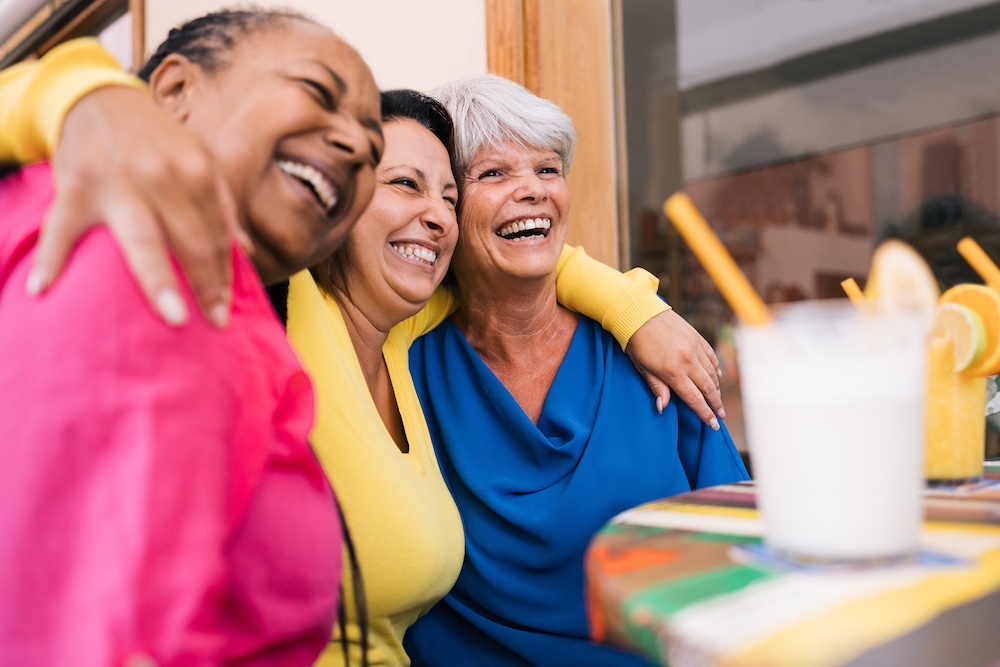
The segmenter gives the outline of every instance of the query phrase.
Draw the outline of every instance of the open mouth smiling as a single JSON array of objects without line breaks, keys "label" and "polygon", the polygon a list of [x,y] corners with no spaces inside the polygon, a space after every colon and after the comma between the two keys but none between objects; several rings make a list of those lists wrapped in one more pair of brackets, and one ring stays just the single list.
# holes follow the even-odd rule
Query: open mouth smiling
[{"label": "open mouth smiling", "polygon": [[281,158],[277,163],[279,168],[285,173],[303,184],[307,190],[311,192],[319,205],[328,217],[332,215],[338,202],[338,192],[336,187],[321,171],[310,165]]},{"label": "open mouth smiling", "polygon": [[407,259],[424,263],[430,266],[434,266],[437,258],[437,252],[425,247],[413,244],[402,244],[390,243],[390,247],[397,253]]},{"label": "open mouth smiling", "polygon": [[506,240],[513,241],[521,241],[533,239],[541,239],[547,236],[551,227],[551,218],[528,218],[505,224],[495,231],[496,235]]}]

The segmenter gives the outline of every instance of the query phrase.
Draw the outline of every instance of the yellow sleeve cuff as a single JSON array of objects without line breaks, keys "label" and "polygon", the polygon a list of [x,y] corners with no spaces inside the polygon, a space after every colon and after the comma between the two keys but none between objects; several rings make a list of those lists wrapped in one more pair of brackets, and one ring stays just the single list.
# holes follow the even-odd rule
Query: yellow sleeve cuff
[{"label": "yellow sleeve cuff", "polygon": [[79,38],[54,48],[39,61],[16,66],[12,77],[0,76],[0,159],[22,163],[44,160],[51,157],[58,142],[64,119],[72,107],[86,94],[104,86],[115,85],[131,87],[140,90],[147,90],[145,84],[137,78],[124,72],[112,56],[93,38]]},{"label": "yellow sleeve cuff", "polygon": [[636,268],[624,274],[589,257],[583,248],[566,246],[562,252],[557,270],[557,298],[562,305],[601,323],[603,328],[611,333],[624,349],[635,332],[649,320],[671,308],[657,296],[658,282],[657,278],[644,269]]}]

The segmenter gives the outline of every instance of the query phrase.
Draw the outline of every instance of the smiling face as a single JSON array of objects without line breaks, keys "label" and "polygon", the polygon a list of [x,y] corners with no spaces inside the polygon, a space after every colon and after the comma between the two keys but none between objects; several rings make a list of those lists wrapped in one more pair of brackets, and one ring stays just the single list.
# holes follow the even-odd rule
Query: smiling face
[{"label": "smiling face", "polygon": [[499,149],[485,147],[471,161],[463,179],[461,233],[454,268],[459,281],[484,280],[488,283],[503,278],[543,278],[554,274],[566,236],[570,197],[563,171],[562,159],[553,151],[507,143]]},{"label": "smiling face", "polygon": [[[325,28],[299,19],[286,19],[241,36],[224,55],[224,65],[211,73],[178,56],[168,57],[150,79],[155,94],[203,140],[218,160],[224,175],[234,194],[239,214],[255,245],[254,263],[265,283],[275,282],[319,261],[339,246],[368,203],[374,189],[374,170],[382,150],[378,89],[361,56]],[[179,85],[174,67],[183,70],[184,81]]]},{"label": "smiling face", "polygon": [[455,209],[458,193],[446,148],[434,134],[413,119],[399,119],[385,123],[385,153],[376,171],[376,187],[374,197],[350,235],[343,257],[348,294],[354,304],[375,303],[387,326],[391,326],[416,313],[425,305],[446,274],[458,237],[458,227]]}]

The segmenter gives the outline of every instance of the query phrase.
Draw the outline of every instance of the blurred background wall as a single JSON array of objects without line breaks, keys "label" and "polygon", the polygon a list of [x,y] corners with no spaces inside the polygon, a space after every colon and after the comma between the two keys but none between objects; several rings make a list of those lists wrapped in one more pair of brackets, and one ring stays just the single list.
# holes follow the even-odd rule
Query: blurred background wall
[{"label": "blurred background wall", "polygon": [[[382,0],[361,2],[357,0],[283,0],[280,4],[303,12],[331,27],[357,49],[371,66],[379,86],[385,89],[403,87],[426,90],[464,75],[486,72],[485,3],[468,0]],[[221,0],[153,0],[146,3],[146,45],[157,45],[164,39],[169,28],[185,20],[234,3]]]}]

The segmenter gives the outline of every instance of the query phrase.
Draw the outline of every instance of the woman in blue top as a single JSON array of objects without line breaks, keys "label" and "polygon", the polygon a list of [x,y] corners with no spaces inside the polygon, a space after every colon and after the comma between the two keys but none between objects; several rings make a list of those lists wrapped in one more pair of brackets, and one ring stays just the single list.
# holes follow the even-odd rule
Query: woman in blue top
[{"label": "woman in blue top", "polygon": [[671,401],[660,413],[650,405],[645,382],[612,337],[597,324],[566,309],[556,302],[555,271],[568,228],[570,198],[565,178],[571,163],[576,137],[571,121],[557,106],[500,77],[486,75],[467,78],[435,91],[456,121],[455,163],[462,191],[459,241],[452,265],[463,307],[452,319],[415,343],[410,356],[411,369],[443,472],[459,508],[466,530],[466,559],[456,586],[405,637],[413,665],[483,665],[596,666],[645,664],[638,658],[590,643],[584,614],[583,552],[594,533],[614,515],[637,504],[701,487],[749,478],[726,428],[711,430],[681,401]]}]

